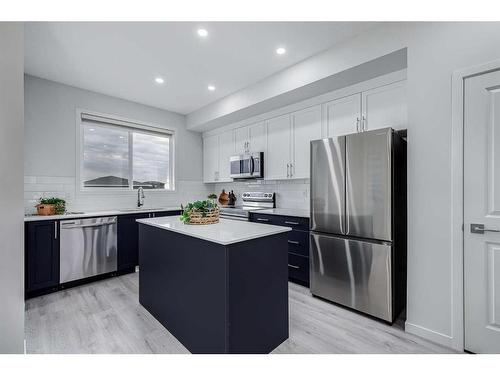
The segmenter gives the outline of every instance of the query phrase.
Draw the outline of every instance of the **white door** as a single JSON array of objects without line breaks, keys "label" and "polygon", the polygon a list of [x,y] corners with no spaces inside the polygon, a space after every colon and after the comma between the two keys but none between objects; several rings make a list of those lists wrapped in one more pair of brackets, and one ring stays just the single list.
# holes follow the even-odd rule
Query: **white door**
[{"label": "white door", "polygon": [[245,153],[247,149],[248,135],[248,127],[242,127],[240,128],[236,128],[234,131],[234,142],[235,150],[236,154],[243,154]]},{"label": "white door", "polygon": [[234,155],[234,150],[233,131],[226,131],[226,132],[219,134],[219,163],[218,161],[219,169],[219,181],[225,182],[232,181],[230,177],[230,157]]},{"label": "white door", "polygon": [[361,116],[361,93],[335,100],[331,102],[324,104],[325,111],[326,131],[326,137],[340,136],[357,132],[360,126]]},{"label": "white door", "polygon": [[[497,71],[465,79],[464,122],[464,293],[465,315],[465,349],[476,353],[500,353],[500,231],[500,169],[500,71]],[[484,224],[484,232],[479,228],[472,228]]]},{"label": "white door", "polygon": [[406,80],[372,89],[362,93],[362,127],[364,131],[369,130],[391,127],[398,130],[407,128],[407,110],[406,87]]},{"label": "white door", "polygon": [[261,123],[255,124],[248,127],[248,135],[249,147],[251,152],[266,152],[266,139],[265,126],[265,122]]},{"label": "white door", "polygon": [[268,120],[267,128],[267,153],[264,157],[264,161],[265,165],[264,174],[265,179],[269,180],[278,179],[287,179],[289,176],[290,152],[291,142],[291,120],[290,115],[285,115]]},{"label": "white door", "polygon": [[293,127],[292,140],[293,145],[292,150],[292,163],[290,169],[290,178],[302,179],[310,177],[310,141],[322,138],[321,129],[321,107],[320,105],[296,112],[292,114],[292,123]]},{"label": "white door", "polygon": [[218,176],[219,148],[218,140],[219,140],[218,136],[214,135],[203,138],[203,179],[205,183],[211,182],[215,182]]}]

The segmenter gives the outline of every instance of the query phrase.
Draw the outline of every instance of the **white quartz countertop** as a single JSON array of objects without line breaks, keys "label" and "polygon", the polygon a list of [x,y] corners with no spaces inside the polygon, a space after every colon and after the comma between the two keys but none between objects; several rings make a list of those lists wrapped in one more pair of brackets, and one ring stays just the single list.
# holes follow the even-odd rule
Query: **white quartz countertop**
[{"label": "white quartz countertop", "polygon": [[180,207],[156,207],[158,208],[153,208],[121,209],[117,210],[97,211],[91,211],[80,213],[71,213],[60,215],[53,215],[47,216],[35,215],[25,216],[24,220],[25,222],[30,221],[53,220],[57,220],[72,219],[90,217],[111,216],[133,214],[144,213],[148,213],[168,211],[180,211]]},{"label": "white quartz countertop", "polygon": [[304,209],[282,208],[275,208],[273,209],[268,209],[255,211],[255,213],[260,214],[267,214],[285,216],[289,216],[300,217],[309,218],[310,216],[310,212],[308,209]]},{"label": "white quartz countertop", "polygon": [[179,216],[164,217],[144,219],[138,219],[137,222],[144,224],[153,226],[158,228],[175,232],[189,236],[213,242],[223,245],[227,245],[286,232],[291,231],[291,228],[272,225],[264,225],[257,223],[236,220],[224,219],[220,219],[219,223],[207,225],[191,225],[181,222]]}]

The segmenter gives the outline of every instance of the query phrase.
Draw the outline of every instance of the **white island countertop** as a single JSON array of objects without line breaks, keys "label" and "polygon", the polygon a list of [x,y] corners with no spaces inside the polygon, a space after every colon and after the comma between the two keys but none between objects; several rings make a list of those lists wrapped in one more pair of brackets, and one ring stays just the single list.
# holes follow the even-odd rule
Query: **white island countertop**
[{"label": "white island countertop", "polygon": [[164,217],[135,220],[139,223],[148,225],[193,237],[217,243],[222,245],[226,245],[291,231],[291,228],[279,226],[262,224],[244,221],[225,219],[220,219],[219,223],[206,225],[191,225],[182,223],[179,216],[170,216]]},{"label": "white island countertop", "polygon": [[144,208],[131,208],[111,210],[101,211],[91,211],[72,213],[68,213],[60,215],[49,215],[45,216],[39,215],[29,215],[25,216],[24,221],[26,222],[30,221],[53,220],[57,220],[72,219],[93,217],[125,215],[143,213],[150,213],[168,211],[179,211],[182,209],[179,207],[158,207],[152,208],[146,207]]}]

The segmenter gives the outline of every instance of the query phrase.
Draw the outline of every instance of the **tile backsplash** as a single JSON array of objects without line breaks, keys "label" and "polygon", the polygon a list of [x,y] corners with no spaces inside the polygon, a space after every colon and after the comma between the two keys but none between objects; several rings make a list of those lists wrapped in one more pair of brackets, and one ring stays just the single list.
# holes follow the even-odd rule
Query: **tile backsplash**
[{"label": "tile backsplash", "polygon": [[309,179],[299,179],[297,180],[285,180],[273,181],[255,180],[221,183],[216,183],[212,189],[218,196],[223,188],[227,192],[233,190],[237,198],[237,204],[242,204],[241,193],[248,191],[276,192],[276,206],[279,208],[290,208],[309,209],[310,186]]},{"label": "tile backsplash", "polygon": [[[76,181],[75,177],[67,176],[47,177],[49,176],[25,176],[24,183],[24,191],[25,213],[32,214],[36,212],[35,204],[37,204],[40,197],[58,197],[67,200],[67,211],[96,211],[114,209],[134,208],[136,205],[137,196],[135,192],[129,192],[116,194],[104,193],[76,193]],[[199,181],[178,180],[176,183],[176,192],[145,191],[145,207],[157,207],[178,206],[182,203],[198,199],[204,199],[211,191],[211,187]]]}]

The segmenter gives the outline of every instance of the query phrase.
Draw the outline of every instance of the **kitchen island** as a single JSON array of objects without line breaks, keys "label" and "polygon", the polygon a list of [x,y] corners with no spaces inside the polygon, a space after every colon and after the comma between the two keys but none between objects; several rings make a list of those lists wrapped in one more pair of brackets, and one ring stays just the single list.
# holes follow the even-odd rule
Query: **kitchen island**
[{"label": "kitchen island", "polygon": [[221,219],[218,224],[206,225],[187,225],[182,223],[177,216],[139,220],[139,302],[192,353],[268,353],[288,338],[288,288],[287,233],[291,228],[269,225],[263,225],[242,221]]}]

